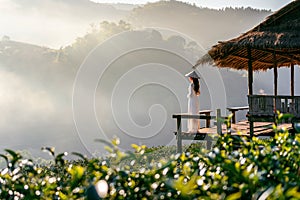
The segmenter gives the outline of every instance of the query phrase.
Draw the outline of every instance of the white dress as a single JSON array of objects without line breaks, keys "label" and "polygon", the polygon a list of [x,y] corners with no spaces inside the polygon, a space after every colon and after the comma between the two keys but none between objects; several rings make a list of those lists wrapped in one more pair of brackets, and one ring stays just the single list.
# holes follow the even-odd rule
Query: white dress
[{"label": "white dress", "polygon": [[[193,88],[193,84],[190,84],[188,88],[188,93],[187,97],[188,99],[188,113],[191,114],[199,114],[199,101],[198,97],[195,92]],[[187,128],[188,128],[188,132],[191,132],[196,133],[200,127],[200,120],[198,119],[188,119]]]}]

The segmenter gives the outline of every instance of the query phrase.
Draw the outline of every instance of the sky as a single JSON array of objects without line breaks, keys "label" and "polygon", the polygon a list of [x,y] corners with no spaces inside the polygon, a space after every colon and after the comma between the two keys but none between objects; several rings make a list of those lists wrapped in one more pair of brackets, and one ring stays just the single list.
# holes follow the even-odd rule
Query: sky
[{"label": "sky", "polygon": [[[193,0],[185,1],[183,0],[183,2],[194,3],[198,6],[201,7],[206,7],[218,9],[226,7],[252,7],[254,8],[271,10],[275,11],[292,1],[293,0]],[[108,0],[91,0],[95,2],[106,3],[118,3],[139,4],[144,4],[148,2],[155,2],[159,0]]]}]

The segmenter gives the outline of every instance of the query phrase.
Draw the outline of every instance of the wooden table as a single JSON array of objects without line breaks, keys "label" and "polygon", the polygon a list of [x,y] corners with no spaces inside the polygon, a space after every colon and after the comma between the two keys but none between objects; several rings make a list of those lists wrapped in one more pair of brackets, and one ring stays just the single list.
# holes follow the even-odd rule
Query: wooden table
[{"label": "wooden table", "polygon": [[249,106],[243,106],[239,107],[227,107],[228,112],[229,111],[233,114],[232,117],[232,123],[235,124],[236,122],[236,117],[235,113],[238,111],[243,110],[248,110],[249,108]]},{"label": "wooden table", "polygon": [[[212,110],[200,110],[199,113],[200,115],[211,116],[211,114]],[[210,126],[210,120],[208,117],[206,120],[206,128],[209,128]]]}]

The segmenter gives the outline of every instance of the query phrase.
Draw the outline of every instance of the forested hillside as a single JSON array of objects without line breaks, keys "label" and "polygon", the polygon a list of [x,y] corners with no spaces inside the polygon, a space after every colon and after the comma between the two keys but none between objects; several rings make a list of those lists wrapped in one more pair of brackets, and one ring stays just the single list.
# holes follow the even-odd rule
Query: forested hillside
[{"label": "forested hillside", "polygon": [[[150,27],[156,27],[162,29],[171,29],[179,32],[196,41],[206,49],[221,40],[229,39],[231,37],[237,36],[258,23],[271,13],[270,11],[247,8],[227,8],[220,10],[206,8],[202,8],[189,4],[177,1],[161,1],[138,6],[131,6],[127,4],[104,4],[96,3],[85,0],[68,1],[48,0],[42,2],[37,1],[25,4],[27,2],[16,2],[24,7],[24,13],[37,12],[42,12],[47,8],[52,8],[53,12],[49,13],[45,12],[44,15],[60,17],[62,21],[67,18],[74,17],[75,22],[77,17],[76,13],[80,13],[81,20],[77,20],[77,23],[82,23],[82,19],[89,20],[90,27],[84,36],[79,37],[69,45],[63,46],[59,49],[50,51],[55,51],[62,52],[75,59],[75,62],[80,62],[80,58],[84,57],[90,50],[103,40],[103,36],[111,35],[126,30]],[[118,20],[123,19],[119,22],[109,23],[110,20]],[[36,50],[27,52],[36,53]],[[61,53],[57,59],[61,59]],[[13,51],[13,47],[8,51]],[[21,54],[13,56],[23,56]],[[21,42],[18,46],[22,46]],[[12,42],[15,39],[11,38]],[[25,48],[28,50],[28,46]],[[44,34],[47,35],[46,31]]]},{"label": "forested hillside", "polygon": [[176,1],[162,1],[154,3],[149,3],[134,9],[130,14],[129,18],[133,25],[145,27],[146,26],[168,28],[181,32],[197,40],[205,49],[218,42],[219,41],[228,39],[237,36],[251,28],[262,21],[267,16],[271,14],[271,11],[248,8],[227,8],[220,10],[205,8],[200,8],[194,5]]}]

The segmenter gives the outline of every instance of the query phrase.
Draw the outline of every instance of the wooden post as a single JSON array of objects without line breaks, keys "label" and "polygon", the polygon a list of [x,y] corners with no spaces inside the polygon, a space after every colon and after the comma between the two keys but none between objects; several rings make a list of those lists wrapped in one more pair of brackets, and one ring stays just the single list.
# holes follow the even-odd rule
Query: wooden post
[{"label": "wooden post", "polygon": [[181,116],[177,116],[177,153],[182,153],[182,135],[181,120]]},{"label": "wooden post", "polygon": [[199,113],[200,115],[203,114],[207,117],[206,120],[206,128],[209,128],[210,126],[210,118],[211,114],[209,114],[213,111],[209,110],[200,110]]},{"label": "wooden post", "polygon": [[[274,75],[274,95],[277,96],[278,94],[278,72],[277,67],[276,54],[274,49],[273,55]],[[275,107],[276,109],[276,104]]]},{"label": "wooden post", "polygon": [[232,120],[231,120],[234,125],[236,122],[236,113],[235,115],[236,111],[234,109],[232,112]]},{"label": "wooden post", "polygon": [[249,47],[247,48],[248,58],[248,93],[249,95],[253,95],[253,71],[252,62],[251,47]]},{"label": "wooden post", "polygon": [[254,123],[252,119],[252,116],[249,116],[249,124],[250,138],[252,138],[254,134]]},{"label": "wooden post", "polygon": [[[248,55],[248,92],[249,96],[253,95],[253,73],[252,62],[251,47],[248,47],[247,51]],[[251,138],[253,135],[254,129],[254,125],[252,120],[252,116],[250,114],[248,118],[250,127],[249,128]],[[249,113],[251,113],[252,109],[252,105],[249,105]]]},{"label": "wooden post", "polygon": [[274,95],[277,96],[278,94],[278,73],[277,66],[278,65],[274,66]]},{"label": "wooden post", "polygon": [[217,122],[217,133],[221,135],[222,133],[222,123],[221,119],[222,121],[221,116],[221,110],[219,109],[217,109],[217,114],[216,118]]},{"label": "wooden post", "polygon": [[291,96],[294,97],[294,65],[295,64],[291,63]]},{"label": "wooden post", "polygon": [[[210,126],[210,119],[206,119],[206,128],[209,128]],[[208,117],[210,117],[210,112],[205,115]]]}]

